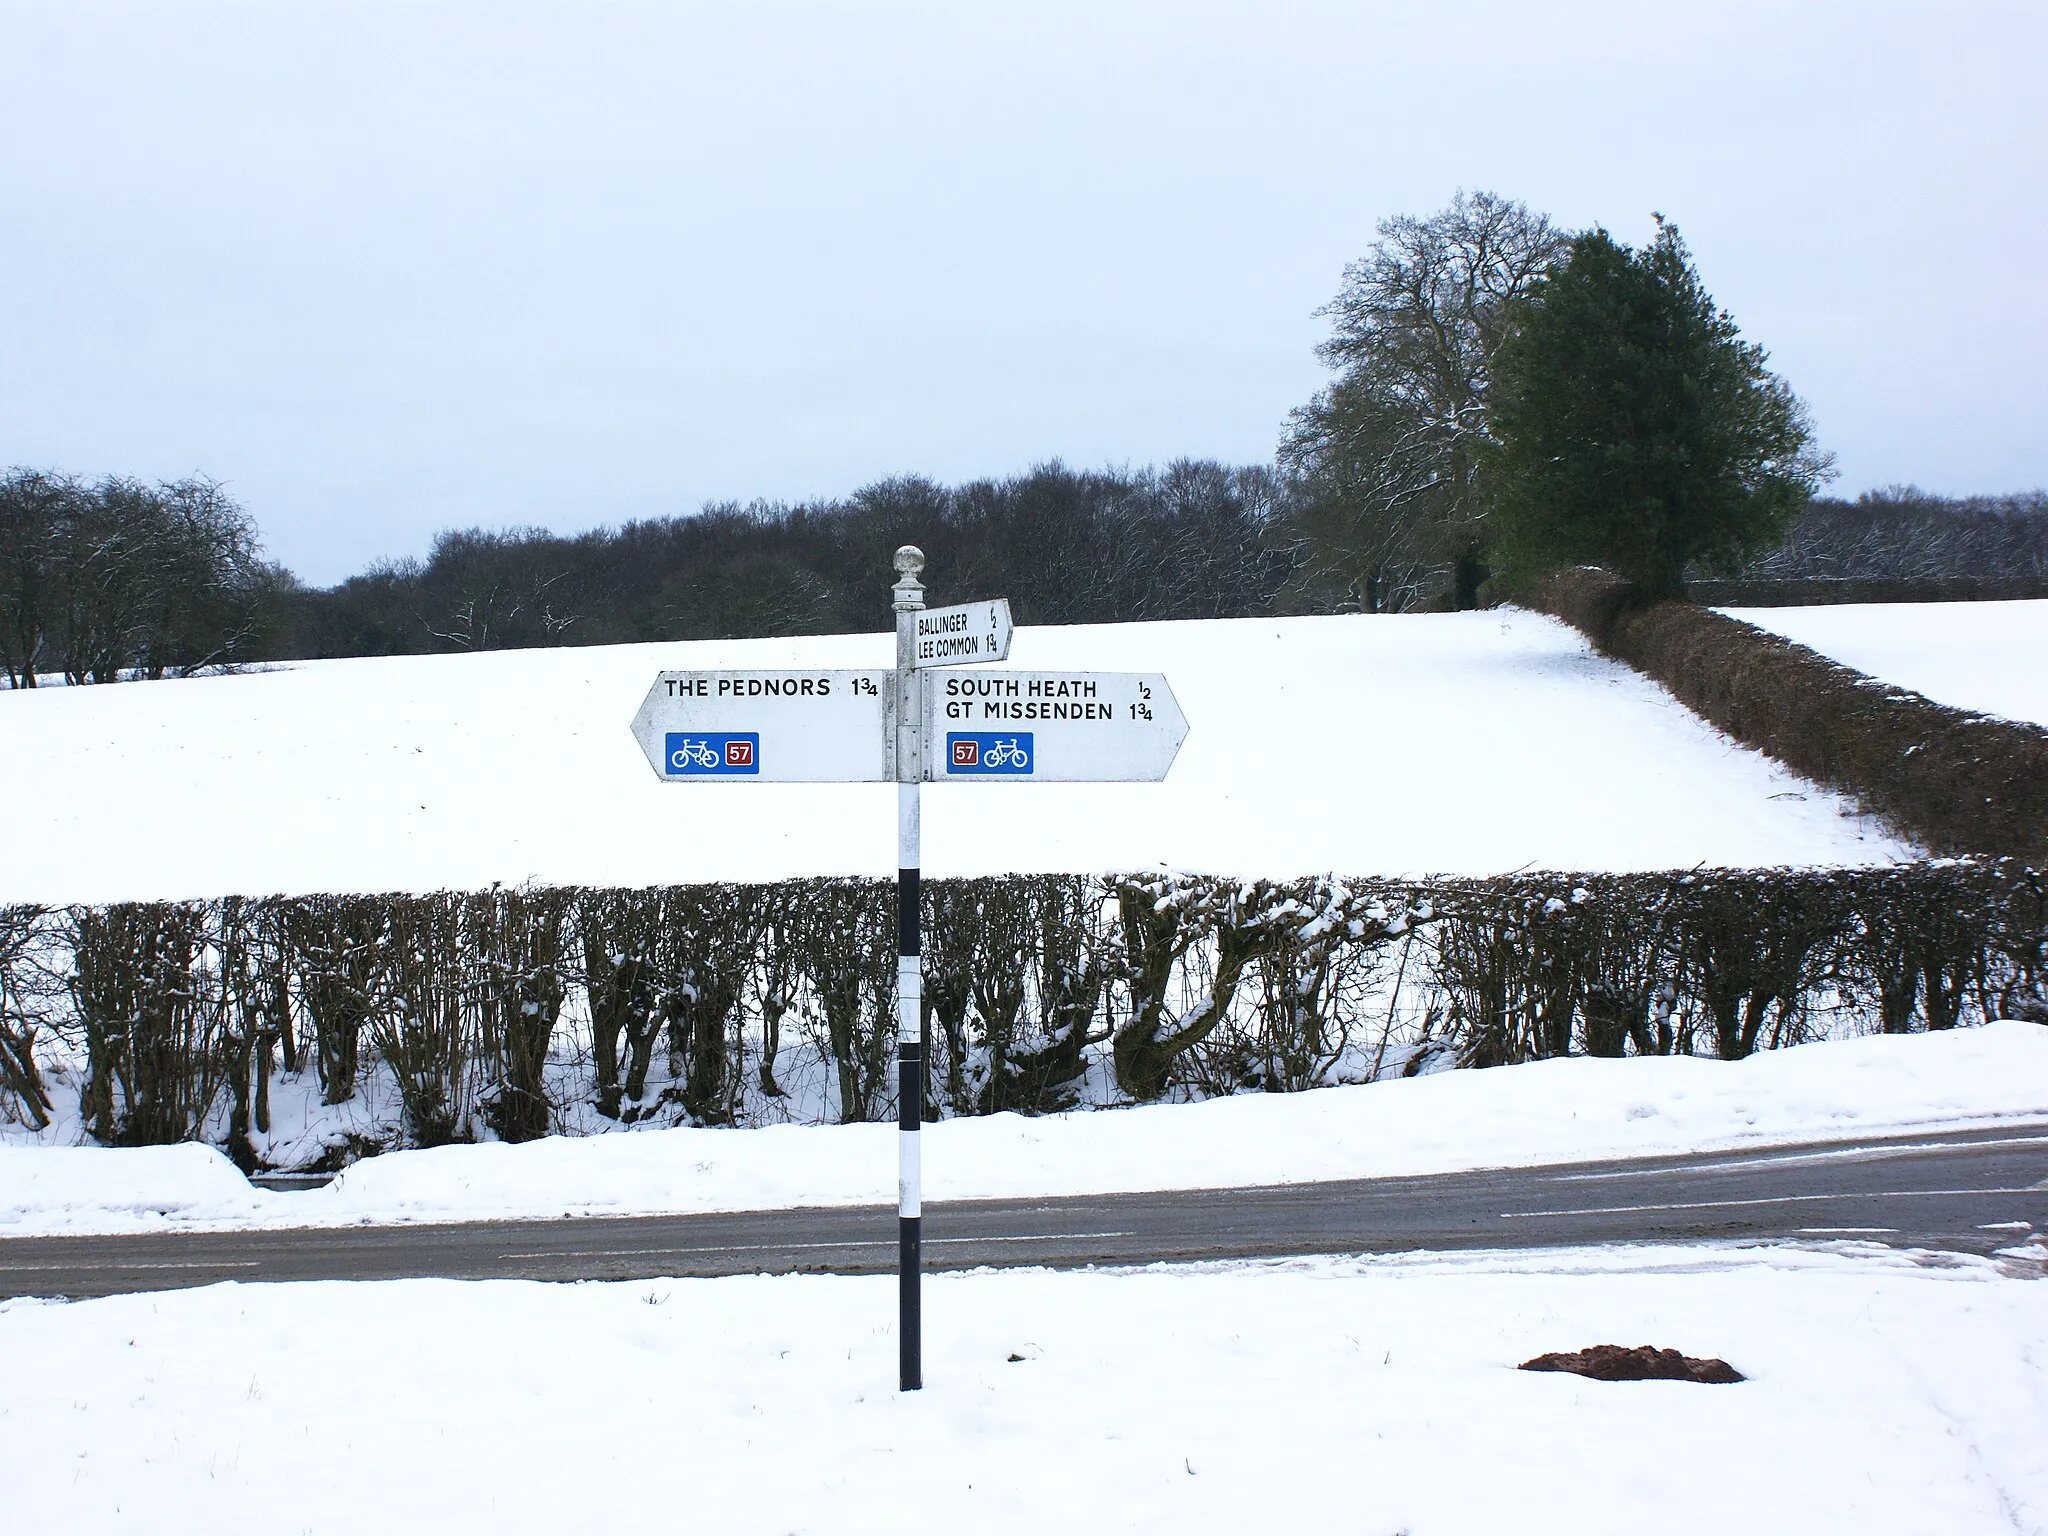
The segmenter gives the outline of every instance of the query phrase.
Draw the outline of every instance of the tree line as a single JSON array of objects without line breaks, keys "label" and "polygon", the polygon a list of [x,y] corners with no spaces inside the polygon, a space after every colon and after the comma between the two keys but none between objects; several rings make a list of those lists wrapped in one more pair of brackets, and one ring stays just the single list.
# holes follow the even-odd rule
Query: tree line
[{"label": "tree line", "polygon": [[[1424,523],[1410,545],[1382,564],[1345,565],[1347,544],[1315,529],[1332,511],[1315,486],[1275,468],[1186,461],[1161,470],[1075,471],[1054,463],[1013,478],[948,487],[912,478],[887,480],[839,501],[728,506],[569,536],[534,530],[444,532],[426,559],[388,563],[327,589],[308,588],[263,558],[254,523],[214,482],[84,484],[32,469],[0,476],[0,676],[10,686],[168,676],[256,661],[872,630],[883,624],[876,579],[897,544],[917,541],[931,553],[934,603],[1003,592],[1026,624],[1446,609],[1477,601],[1481,543],[1454,549],[1439,542],[1449,521]],[[1743,569],[1758,582],[1870,578],[2048,581],[2048,495],[1948,499],[1905,487],[1809,503],[1781,543]]]},{"label": "tree line", "polygon": [[1781,546],[1762,555],[1744,574],[1763,580],[1978,580],[2048,582],[2048,493],[1944,499],[1905,485],[1866,493],[1852,502],[1817,498],[1795,522]]},{"label": "tree line", "polygon": [[[426,559],[388,564],[326,590],[289,590],[267,638],[269,659],[871,631],[887,625],[879,591],[892,549],[907,541],[927,549],[934,604],[1007,594],[1021,623],[1053,624],[1443,609],[1474,606],[1487,571],[1477,543],[1467,546],[1462,584],[1457,553],[1409,550],[1397,569],[1353,580],[1310,527],[1326,510],[1311,488],[1272,467],[1182,462],[1162,470],[1078,472],[1054,463],[1017,477],[947,488],[922,479],[890,479],[836,502],[728,506],[571,536],[532,530],[444,532]],[[1785,542],[1743,570],[1763,581],[1859,576],[2048,579],[2048,496],[1948,499],[1901,487],[1848,500],[1815,499],[1793,523]]]},{"label": "tree line", "polygon": [[183,675],[260,656],[289,577],[262,559],[254,521],[216,482],[199,478],[153,485],[114,475],[89,483],[62,474],[18,468],[0,477],[0,667],[12,687],[32,687],[53,673],[74,684]]},{"label": "tree line", "polygon": [[1479,191],[1429,216],[1386,219],[1328,307],[1330,383],[1290,416],[1271,466],[1185,460],[1161,468],[1074,470],[1055,460],[1018,475],[947,487],[916,475],[885,479],[838,500],[735,503],[568,536],[532,529],[443,531],[425,558],[384,562],[329,589],[310,589],[262,559],[252,519],[213,481],[81,480],[23,468],[0,478],[0,664],[15,687],[55,673],[75,683],[165,676],[244,661],[859,631],[882,627],[878,585],[894,546],[914,541],[930,553],[934,602],[1005,593],[1022,623],[1050,624],[1459,608],[1522,592],[1560,566],[1603,564],[1655,598],[1698,578],[2048,578],[2048,495],[1949,500],[1905,486],[1834,501],[1816,495],[1832,471],[1797,396],[1710,295],[1676,227],[1659,217],[1653,241],[1633,249],[1602,229],[1567,232],[1519,202]]},{"label": "tree line", "polygon": [[644,520],[570,537],[537,530],[447,532],[438,537],[427,560],[387,563],[324,592],[294,592],[278,639],[280,656],[309,657],[867,631],[886,627],[890,555],[902,543],[916,543],[928,553],[933,603],[1006,594],[1020,623],[1049,624],[1230,617],[1270,611],[1291,567],[1290,555],[1265,539],[1279,485],[1269,469],[1184,460],[1161,469],[1077,471],[1053,462],[1022,475],[947,487],[916,476],[887,479],[841,500],[799,504],[715,504],[694,515]]}]

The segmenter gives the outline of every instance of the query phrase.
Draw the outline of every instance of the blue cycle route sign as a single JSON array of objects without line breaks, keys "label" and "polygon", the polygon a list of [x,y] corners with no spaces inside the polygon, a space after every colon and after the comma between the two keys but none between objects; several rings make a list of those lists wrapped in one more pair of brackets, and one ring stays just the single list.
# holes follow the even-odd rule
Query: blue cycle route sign
[{"label": "blue cycle route sign", "polygon": [[946,770],[949,775],[1029,775],[1033,772],[1034,750],[1034,732],[1004,733],[947,732],[946,737]]},{"label": "blue cycle route sign", "polygon": [[672,732],[665,734],[665,758],[668,773],[679,775],[758,775],[760,771],[760,733],[706,733]]}]

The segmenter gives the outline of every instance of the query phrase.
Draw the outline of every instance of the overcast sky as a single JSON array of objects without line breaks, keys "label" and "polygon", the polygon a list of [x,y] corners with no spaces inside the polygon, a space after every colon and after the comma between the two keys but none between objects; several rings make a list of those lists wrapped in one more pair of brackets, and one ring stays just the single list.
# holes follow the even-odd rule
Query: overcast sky
[{"label": "overcast sky", "polygon": [[1320,385],[1318,308],[1388,215],[1432,212],[1462,187],[1516,196],[1565,223],[1646,239],[1656,209],[1678,222],[1712,291],[1808,401],[1846,493],[1901,480],[1956,494],[2048,486],[2048,5],[2020,4],[1160,4],[642,4],[284,0],[137,4],[0,2],[0,463],[224,480],[259,520],[273,555],[321,584],[467,524],[580,528],[730,499],[826,497],[897,472],[950,480],[1014,472],[1054,456],[1076,466],[1270,457],[1286,412]]}]

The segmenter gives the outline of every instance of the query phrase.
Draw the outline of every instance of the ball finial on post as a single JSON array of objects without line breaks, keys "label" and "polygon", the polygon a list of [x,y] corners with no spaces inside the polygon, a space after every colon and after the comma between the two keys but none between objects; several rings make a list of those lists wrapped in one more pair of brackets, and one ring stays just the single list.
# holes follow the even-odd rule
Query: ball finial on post
[{"label": "ball finial on post", "polygon": [[[895,551],[893,561],[898,577],[892,589],[893,607],[900,614],[923,609],[923,588],[917,577],[926,562],[923,552],[915,545],[903,545]],[[909,651],[902,650],[897,661],[900,667],[910,667]],[[906,637],[899,644],[906,646],[910,643]]]}]

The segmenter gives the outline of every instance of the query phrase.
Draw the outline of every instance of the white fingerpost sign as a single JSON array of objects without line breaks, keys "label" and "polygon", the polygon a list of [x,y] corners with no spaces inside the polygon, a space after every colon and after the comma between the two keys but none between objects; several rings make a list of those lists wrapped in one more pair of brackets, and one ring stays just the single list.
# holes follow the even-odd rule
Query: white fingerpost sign
[{"label": "white fingerpost sign", "polygon": [[913,665],[919,669],[1004,660],[1008,655],[1013,629],[1008,599],[997,599],[942,608],[915,610]]},{"label": "white fingerpost sign", "polygon": [[1165,777],[1187,732],[1187,723],[1164,677],[1156,674],[1003,671],[946,674],[925,679],[927,750],[925,776],[928,780],[1155,781]]},{"label": "white fingerpost sign", "polygon": [[783,671],[673,671],[660,673],[634,721],[633,732],[659,776],[673,782],[831,782],[888,781],[895,776],[886,727],[894,715],[895,672],[887,670],[795,669]]},{"label": "white fingerpost sign", "polygon": [[919,576],[924,554],[907,544],[895,552],[896,665],[892,670],[806,669],[660,673],[632,725],[635,737],[659,776],[669,783],[896,782],[899,801],[897,1051],[899,1115],[899,1348],[901,1390],[921,1388],[921,1128],[924,1078],[921,1037],[920,786],[924,781],[999,783],[1163,780],[1189,728],[1165,679],[1157,674],[933,670],[1008,658],[1013,628],[1007,599],[926,610]]}]

